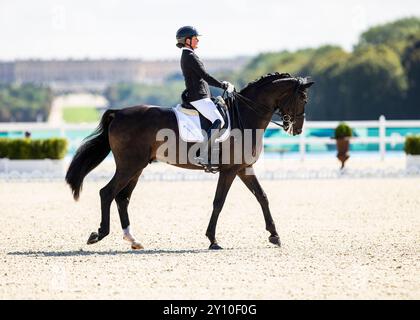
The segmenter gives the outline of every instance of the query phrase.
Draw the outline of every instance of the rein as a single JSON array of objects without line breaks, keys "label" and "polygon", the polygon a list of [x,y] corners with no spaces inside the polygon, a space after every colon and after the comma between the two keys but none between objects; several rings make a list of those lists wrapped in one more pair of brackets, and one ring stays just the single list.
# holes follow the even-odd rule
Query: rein
[{"label": "rein", "polygon": [[[235,91],[233,94],[235,99],[235,107],[238,108],[238,100],[240,101],[251,110],[259,116],[263,118],[267,117],[267,113],[271,113],[272,109],[264,105],[257,103]],[[269,121],[273,123],[284,129],[284,125],[282,122],[281,124],[273,120]],[[283,117],[280,111],[279,111],[272,113],[276,115],[277,115],[281,118],[284,123],[283,118]],[[238,109],[237,113],[240,120],[240,114]],[[266,111],[263,113],[260,111],[262,110]]]}]

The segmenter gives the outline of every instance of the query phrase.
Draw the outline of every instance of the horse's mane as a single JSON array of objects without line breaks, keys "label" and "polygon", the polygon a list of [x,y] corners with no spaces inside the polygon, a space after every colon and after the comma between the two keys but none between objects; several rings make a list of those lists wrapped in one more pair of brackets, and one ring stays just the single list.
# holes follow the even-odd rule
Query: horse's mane
[{"label": "horse's mane", "polygon": [[256,87],[259,87],[275,80],[288,78],[292,78],[292,76],[288,73],[279,73],[277,72],[273,73],[269,73],[249,83],[240,91],[243,92],[248,89]]}]

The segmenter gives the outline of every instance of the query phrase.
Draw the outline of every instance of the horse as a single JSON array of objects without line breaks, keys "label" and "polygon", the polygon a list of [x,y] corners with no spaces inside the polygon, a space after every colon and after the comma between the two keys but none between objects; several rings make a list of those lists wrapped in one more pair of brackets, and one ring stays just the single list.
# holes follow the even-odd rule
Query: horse
[{"label": "horse", "polygon": [[[104,113],[96,130],[86,138],[76,152],[69,166],[65,178],[70,187],[75,201],[79,199],[85,176],[101,163],[112,150],[116,166],[115,172],[109,183],[100,190],[101,210],[101,220],[98,232],[92,232],[87,243],[93,244],[105,238],[110,233],[110,208],[112,201],[116,201],[122,228],[124,232],[124,239],[130,242],[132,249],[144,249],[130,232],[128,210],[131,195],[144,169],[154,161],[159,161],[163,156],[161,148],[169,140],[157,139],[160,131],[165,129],[174,132],[176,136],[176,146],[180,145],[177,119],[171,108],[145,105],[140,105],[121,109],[109,109]],[[277,246],[281,245],[280,238],[270,211],[268,199],[253,170],[253,165],[258,159],[262,150],[262,135],[256,135],[257,131],[264,132],[275,114],[282,116],[282,128],[291,135],[301,134],[304,122],[307,99],[307,90],[314,82],[308,77],[294,77],[286,73],[269,73],[249,83],[243,89],[223,99],[229,107],[228,111],[231,121],[231,127],[239,132],[250,131],[253,137],[251,144],[253,157],[251,161],[236,161],[229,159],[218,166],[219,177],[213,203],[212,214],[205,234],[210,242],[209,250],[223,249],[216,240],[216,225],[230,187],[237,176],[254,195],[262,208],[266,230],[270,233],[269,242]],[[200,166],[189,158],[185,161],[180,161],[180,151],[175,148],[177,155],[168,164],[187,169],[204,170],[203,166]],[[237,138],[225,140],[229,152],[234,153],[235,146],[240,145]],[[186,143],[187,152],[197,144]]]}]

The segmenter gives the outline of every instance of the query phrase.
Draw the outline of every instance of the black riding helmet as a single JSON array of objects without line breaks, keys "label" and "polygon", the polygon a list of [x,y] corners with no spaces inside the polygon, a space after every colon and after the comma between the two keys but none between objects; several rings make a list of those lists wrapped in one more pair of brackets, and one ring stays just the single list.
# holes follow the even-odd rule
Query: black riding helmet
[{"label": "black riding helmet", "polygon": [[190,26],[186,26],[179,28],[176,34],[177,44],[175,45],[179,48],[183,48],[181,47],[185,46],[186,39],[190,38],[190,39],[195,36],[200,36],[200,35],[196,29],[194,27]]}]

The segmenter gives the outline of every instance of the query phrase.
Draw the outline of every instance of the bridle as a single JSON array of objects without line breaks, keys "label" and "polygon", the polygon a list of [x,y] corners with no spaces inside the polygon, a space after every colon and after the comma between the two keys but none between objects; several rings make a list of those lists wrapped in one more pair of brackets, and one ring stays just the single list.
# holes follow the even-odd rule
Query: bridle
[{"label": "bridle", "polygon": [[[272,112],[272,108],[262,104],[256,102],[246,97],[235,91],[231,94],[233,95],[234,107],[237,109],[238,107],[237,101],[240,101],[251,110],[259,116],[263,118],[267,117],[267,113]],[[289,129],[292,125],[292,120],[294,121],[304,118],[305,113],[297,114],[297,109],[295,105],[293,108],[293,119],[288,115],[283,115],[281,111],[281,106],[277,106],[273,115],[277,115],[281,119],[282,123],[279,123],[271,119],[270,121],[285,130]],[[288,107],[288,106],[295,98],[302,84],[301,78],[299,78],[293,90],[293,94],[289,96],[288,100],[284,104],[284,108]],[[239,111],[240,110],[236,110],[238,115],[239,117]]]}]

